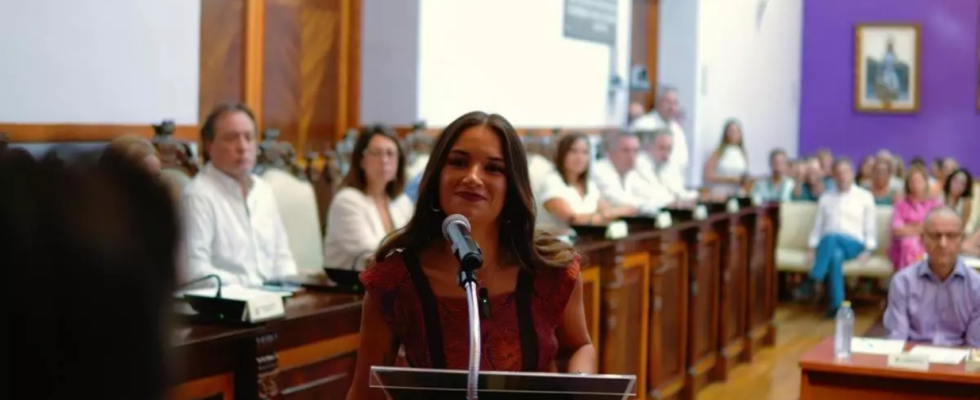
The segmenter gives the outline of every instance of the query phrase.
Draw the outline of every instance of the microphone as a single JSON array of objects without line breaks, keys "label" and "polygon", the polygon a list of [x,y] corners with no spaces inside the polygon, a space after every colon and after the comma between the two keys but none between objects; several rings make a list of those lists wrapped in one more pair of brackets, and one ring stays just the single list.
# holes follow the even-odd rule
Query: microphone
[{"label": "microphone", "polygon": [[214,274],[210,274],[194,280],[185,283],[177,286],[182,289],[201,282],[212,279],[217,282],[217,290],[214,298],[222,298],[221,289],[222,291],[222,283],[221,279],[218,275]]},{"label": "microphone", "polygon": [[469,280],[475,281],[475,276],[474,272],[482,266],[483,261],[482,256],[482,252],[479,247],[473,240],[470,235],[471,226],[466,217],[460,214],[455,214],[446,218],[442,225],[442,231],[446,240],[450,242],[452,250],[460,265],[460,279],[459,283],[462,287]]}]

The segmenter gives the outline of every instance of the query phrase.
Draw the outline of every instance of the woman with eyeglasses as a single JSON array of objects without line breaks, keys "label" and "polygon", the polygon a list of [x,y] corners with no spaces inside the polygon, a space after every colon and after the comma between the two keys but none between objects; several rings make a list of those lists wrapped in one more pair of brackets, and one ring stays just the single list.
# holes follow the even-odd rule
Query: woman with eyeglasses
[{"label": "woman with eyeglasses", "polygon": [[375,125],[362,130],[355,144],[348,172],[342,183],[342,187],[335,196],[329,207],[326,236],[324,246],[324,265],[331,268],[363,270],[368,260],[388,235],[406,224],[414,211],[413,202],[403,193],[406,182],[406,157],[400,141],[391,129],[380,125]]}]

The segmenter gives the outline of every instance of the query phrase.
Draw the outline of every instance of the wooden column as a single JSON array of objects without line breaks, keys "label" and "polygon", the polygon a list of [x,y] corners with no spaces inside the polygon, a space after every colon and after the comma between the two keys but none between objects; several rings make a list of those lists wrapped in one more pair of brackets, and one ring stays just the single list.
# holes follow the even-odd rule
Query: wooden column
[{"label": "wooden column", "polygon": [[714,223],[715,228],[722,236],[722,257],[720,287],[719,322],[719,358],[711,375],[714,380],[726,380],[731,369],[741,361],[745,346],[746,326],[745,318],[747,305],[746,296],[748,252],[748,237],[746,228],[742,221],[743,214],[755,215],[755,212],[747,212],[733,214]]},{"label": "wooden column", "polygon": [[757,208],[752,219],[747,227],[750,234],[752,244],[749,248],[749,253],[746,318],[747,324],[746,347],[745,358],[748,362],[761,348],[769,330],[772,304],[775,299],[769,294],[776,292],[773,286],[774,278],[770,277],[770,254],[775,236],[772,221],[764,208]]},{"label": "wooden column", "polygon": [[244,78],[243,86],[244,90],[244,101],[252,110],[255,116],[257,126],[261,131],[263,127],[263,73],[264,51],[265,19],[265,0],[245,0],[245,13]]},{"label": "wooden column", "polygon": [[636,391],[638,400],[646,399],[646,380],[641,378],[646,376],[647,360],[647,335],[649,311],[649,253],[638,249],[644,245],[632,240],[629,247],[621,241],[615,245],[615,264],[602,270],[602,335],[604,342],[600,365],[600,372],[616,374],[631,374],[637,376]]},{"label": "wooden column", "polygon": [[721,264],[721,245],[718,233],[706,222],[697,222],[682,230],[683,236],[692,250],[689,255],[689,304],[687,320],[689,333],[687,382],[682,397],[684,399],[694,399],[696,394],[711,381],[709,374],[717,362],[719,273]]},{"label": "wooden column", "polygon": [[688,334],[687,325],[689,293],[689,247],[675,230],[660,231],[651,255],[650,271],[650,319],[647,374],[645,378],[649,397],[653,399],[678,399],[686,383]]}]

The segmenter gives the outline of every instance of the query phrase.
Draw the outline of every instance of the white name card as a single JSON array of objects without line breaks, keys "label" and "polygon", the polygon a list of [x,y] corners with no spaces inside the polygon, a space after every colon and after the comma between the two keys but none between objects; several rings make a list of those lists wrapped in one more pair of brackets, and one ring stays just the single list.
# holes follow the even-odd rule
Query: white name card
[{"label": "white name card", "polygon": [[615,221],[610,223],[606,231],[606,238],[614,240],[624,238],[628,236],[628,226],[625,221]]},{"label": "white name card", "polygon": [[248,300],[245,309],[245,314],[242,319],[252,323],[257,323],[266,321],[284,316],[284,302],[282,296],[273,294],[262,296],[256,296]]},{"label": "white name card", "polygon": [[727,201],[726,205],[726,209],[729,213],[733,213],[738,212],[740,208],[737,200],[733,198],[732,198]]},{"label": "white name card", "polygon": [[666,211],[662,211],[657,214],[656,221],[656,227],[660,229],[665,229],[669,228],[672,224],[672,218],[670,212]]},{"label": "white name card", "polygon": [[887,365],[890,367],[897,368],[924,371],[928,370],[930,365],[928,356],[916,354],[903,353],[901,354],[892,354],[888,356],[888,361]]},{"label": "white name card", "polygon": [[971,349],[970,354],[966,359],[965,368],[967,372],[980,372],[980,348],[974,348],[976,349]]},{"label": "white name card", "polygon": [[693,212],[693,218],[696,220],[702,220],[706,219],[708,215],[708,211],[706,206],[702,204],[698,204],[695,208]]}]

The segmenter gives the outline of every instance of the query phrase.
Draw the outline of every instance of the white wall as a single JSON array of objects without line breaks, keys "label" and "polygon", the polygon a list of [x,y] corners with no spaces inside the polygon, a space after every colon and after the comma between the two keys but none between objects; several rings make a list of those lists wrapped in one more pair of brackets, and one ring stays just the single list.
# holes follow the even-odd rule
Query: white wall
[{"label": "white wall", "polygon": [[[611,75],[610,48],[606,45],[564,38],[562,28],[564,0],[421,0],[419,44],[418,115],[432,126],[446,125],[462,114],[475,110],[500,113],[517,126],[543,127],[562,126],[589,127],[607,126],[611,121],[609,83]],[[622,57],[628,57],[628,40],[616,44]],[[628,28],[629,13],[620,12],[620,24]],[[620,0],[620,9],[630,7],[629,0]],[[621,76],[628,77],[624,66]]]},{"label": "white wall", "polygon": [[[699,168],[719,142],[724,121],[734,117],[742,122],[752,174],[764,174],[768,172],[768,152],[779,146],[794,155],[798,146],[799,104],[798,94],[801,76],[803,0],[700,0],[701,6],[699,20],[699,63],[702,74],[699,91],[694,159],[702,160],[696,164]],[[760,15],[761,4],[767,4]]]},{"label": "white wall", "polygon": [[363,0],[363,13],[360,108],[360,120],[363,124],[378,123],[397,125],[409,125],[419,120],[417,115],[419,56],[419,14],[420,0]]},{"label": "white wall", "polygon": [[[752,174],[762,175],[768,172],[768,152],[779,146],[794,156],[798,146],[799,90],[801,75],[803,0],[662,0],[660,9],[659,68],[658,83],[678,86],[685,115],[683,123],[691,150],[690,185],[700,184],[704,163],[719,142],[723,125],[730,117],[742,121]],[[760,14],[762,3],[768,4]]]},{"label": "white wall", "polygon": [[10,123],[65,123],[144,124],[174,118],[178,124],[197,124],[198,105],[200,0],[0,0],[0,121]]}]

